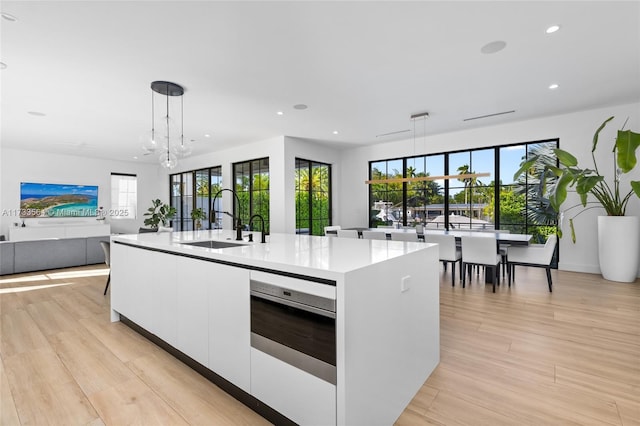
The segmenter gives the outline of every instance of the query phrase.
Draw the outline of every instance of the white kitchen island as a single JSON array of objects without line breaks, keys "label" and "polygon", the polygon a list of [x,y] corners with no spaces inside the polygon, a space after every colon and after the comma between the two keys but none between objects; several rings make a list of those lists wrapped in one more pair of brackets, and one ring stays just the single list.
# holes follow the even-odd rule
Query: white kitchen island
[{"label": "white kitchen island", "polygon": [[[185,357],[198,371],[213,374],[207,376],[249,406],[275,423],[283,423],[283,418],[270,416],[273,411],[298,424],[389,425],[396,420],[439,362],[439,283],[437,246],[423,243],[335,238],[281,234],[269,235],[265,244],[256,242],[225,248],[205,248],[186,244],[201,241],[224,241],[234,243],[235,231],[214,230],[112,236],[111,241],[111,304],[113,321],[126,318],[126,322],[165,345],[171,352]],[[258,281],[335,301],[335,385],[252,346],[251,328],[250,285],[251,281]],[[260,241],[259,233],[253,233],[255,241]]]}]

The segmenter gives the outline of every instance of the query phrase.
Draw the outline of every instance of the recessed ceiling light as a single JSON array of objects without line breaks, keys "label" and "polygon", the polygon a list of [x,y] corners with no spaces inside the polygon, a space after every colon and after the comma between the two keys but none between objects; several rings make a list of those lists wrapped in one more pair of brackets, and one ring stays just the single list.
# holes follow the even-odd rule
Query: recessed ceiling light
[{"label": "recessed ceiling light", "polygon": [[506,47],[506,42],[502,41],[495,41],[489,43],[485,45],[481,48],[481,52],[485,54],[491,54],[496,53],[502,50]]},{"label": "recessed ceiling light", "polygon": [[560,85],[553,83],[555,84],[551,84],[549,87],[549,89],[553,90],[558,88],[559,86]]},{"label": "recessed ceiling light", "polygon": [[276,114],[280,116],[284,115],[284,112],[282,111],[277,111]]},{"label": "recessed ceiling light", "polygon": [[548,34],[551,34],[558,31],[560,28],[560,26],[558,25],[553,25],[549,27],[548,27],[545,32]]},{"label": "recessed ceiling light", "polygon": [[33,116],[36,116],[41,117],[46,116],[46,114],[41,112],[35,111],[28,111],[28,115],[29,114]]},{"label": "recessed ceiling light", "polygon": [[206,138],[210,138],[212,136],[209,134],[204,134],[205,139]]},{"label": "recessed ceiling light", "polygon": [[136,160],[138,159],[138,156],[133,156],[133,159]]},{"label": "recessed ceiling light", "polygon": [[295,109],[300,110],[304,110],[308,108],[308,106],[304,104],[297,104],[292,107]]},{"label": "recessed ceiling light", "polygon": [[12,22],[16,22],[18,19],[14,16],[10,14],[2,12],[1,14],[0,12],[1,17],[6,20]]},{"label": "recessed ceiling light", "polygon": [[6,63],[2,62],[0,62],[0,69],[6,69],[7,67]]},{"label": "recessed ceiling light", "polygon": [[335,129],[332,133],[335,135],[337,135],[339,132],[336,130]]}]

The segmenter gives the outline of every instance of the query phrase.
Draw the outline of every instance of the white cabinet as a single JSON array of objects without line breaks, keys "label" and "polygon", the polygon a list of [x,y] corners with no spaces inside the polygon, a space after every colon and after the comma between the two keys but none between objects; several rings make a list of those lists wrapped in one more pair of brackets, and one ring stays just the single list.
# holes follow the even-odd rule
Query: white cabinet
[{"label": "white cabinet", "polygon": [[179,274],[177,267],[178,256],[164,253],[154,252],[147,251],[153,256],[153,262],[144,268],[149,273],[144,275],[149,282],[145,287],[149,289],[146,297],[151,299],[152,307],[152,326],[146,329],[161,338],[166,342],[175,347],[177,342],[177,319],[179,316],[177,309],[178,278]]},{"label": "white cabinet", "polygon": [[297,423],[303,425],[336,425],[336,386],[327,382],[256,349],[251,348],[251,391],[252,395]]},{"label": "white cabinet", "polygon": [[205,366],[209,366],[209,305],[208,294],[210,287],[214,284],[216,279],[212,271],[217,265],[199,260],[184,258],[178,258],[178,266],[177,305],[175,312],[177,319],[177,341],[175,347],[200,363]]},{"label": "white cabinet", "polygon": [[69,224],[32,226],[22,227],[9,227],[9,240],[14,242],[21,241],[27,241],[54,238],[78,238],[100,236],[109,236],[111,232],[110,229],[110,224],[106,223],[94,224],[89,223],[79,224]]},{"label": "white cabinet", "polygon": [[137,249],[119,244],[111,244],[111,309],[125,316],[137,324],[149,331],[153,330],[152,291],[153,267],[156,263],[154,259],[157,254],[150,251]]},{"label": "white cabinet", "polygon": [[115,243],[111,247],[112,280],[111,287],[111,305],[113,310],[129,319],[245,391],[250,391],[250,347],[249,270],[153,251],[135,248]]},{"label": "white cabinet", "polygon": [[250,294],[249,284],[250,278],[248,270],[216,264],[210,264],[211,269],[208,277],[210,281],[209,294],[209,368],[245,391],[250,392]]}]

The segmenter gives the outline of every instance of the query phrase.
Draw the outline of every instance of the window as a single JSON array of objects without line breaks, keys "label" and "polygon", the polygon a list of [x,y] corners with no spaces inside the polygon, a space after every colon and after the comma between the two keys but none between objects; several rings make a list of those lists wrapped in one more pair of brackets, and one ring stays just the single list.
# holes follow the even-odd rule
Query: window
[{"label": "window", "polygon": [[264,220],[266,230],[259,229],[260,221],[256,219],[257,225],[253,225],[253,229],[268,232],[269,228],[269,158],[262,158],[233,164],[233,174],[235,182],[235,191],[237,194],[240,202],[239,211],[236,205],[233,206],[233,213],[235,217],[240,217],[243,224],[248,224],[251,217],[255,214],[259,214]]},{"label": "window", "polygon": [[[215,225],[210,222],[212,218],[210,215],[212,198],[221,187],[222,183],[221,166],[174,174],[170,176],[170,205],[176,208],[176,215],[170,225],[177,231],[194,230],[197,222],[192,219],[192,211],[196,208],[201,208],[205,215],[206,219],[199,222],[201,229],[210,229],[220,227],[218,221],[222,219],[217,216]],[[221,210],[220,199],[216,203],[216,210]]]},{"label": "window", "polygon": [[428,228],[467,229],[505,229],[515,233],[532,234],[537,242],[544,242],[547,235],[556,232],[556,215],[549,209],[548,202],[540,193],[539,182],[529,176],[514,183],[513,176],[522,160],[534,154],[544,154],[552,166],[556,161],[552,149],[558,146],[558,140],[543,141],[429,155],[370,162],[370,180],[432,176],[489,173],[485,176],[409,182],[383,182],[370,185],[370,227],[382,225],[411,226],[420,223]]},{"label": "window", "polygon": [[331,165],[323,163],[300,159],[296,159],[295,180],[296,214],[296,233],[301,234],[324,235],[324,227],[331,224],[331,194],[330,179]]},{"label": "window", "polygon": [[137,175],[112,173],[111,176],[111,210],[109,213],[110,219],[135,219],[137,214]]}]

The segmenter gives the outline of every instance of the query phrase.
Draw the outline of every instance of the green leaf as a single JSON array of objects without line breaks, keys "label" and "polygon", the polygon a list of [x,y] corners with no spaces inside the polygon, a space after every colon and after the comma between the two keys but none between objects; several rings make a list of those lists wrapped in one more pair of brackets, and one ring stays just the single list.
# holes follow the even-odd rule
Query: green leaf
[{"label": "green leaf", "polygon": [[572,217],[569,221],[571,232],[572,241],[575,245],[576,239],[575,231],[574,227],[573,220]]},{"label": "green leaf", "polygon": [[560,205],[566,200],[567,196],[567,188],[568,184],[572,181],[572,177],[569,173],[564,173],[558,180],[552,192],[549,197],[550,203],[555,211],[560,211]]},{"label": "green leaf", "polygon": [[640,144],[640,134],[632,132],[631,130],[623,131],[619,130],[616,141],[615,146],[617,150],[617,162],[618,166],[622,171],[623,173],[627,173],[635,167],[637,161],[635,153]]},{"label": "green leaf", "polygon": [[604,176],[588,176],[586,177],[578,178],[578,182],[576,187],[576,191],[580,194],[586,194],[590,191],[600,182],[604,180]]},{"label": "green leaf", "polygon": [[553,150],[560,162],[562,164],[567,167],[572,167],[577,165],[578,164],[577,160],[573,155],[566,151],[565,151],[558,148]]},{"label": "green leaf", "polygon": [[538,161],[539,157],[538,154],[530,159],[521,163],[520,167],[515,173],[513,177],[513,181],[517,181],[518,177],[524,172],[529,169]]},{"label": "green leaf", "polygon": [[606,125],[606,124],[614,118],[614,116],[612,116],[605,120],[596,131],[593,137],[592,152],[595,152],[597,146],[599,134],[601,131]]},{"label": "green leaf", "polygon": [[640,181],[631,181],[631,186],[636,195],[640,198]]},{"label": "green leaf", "polygon": [[553,173],[556,177],[560,177],[564,172],[563,170],[557,167],[553,166],[547,166],[547,169]]}]

